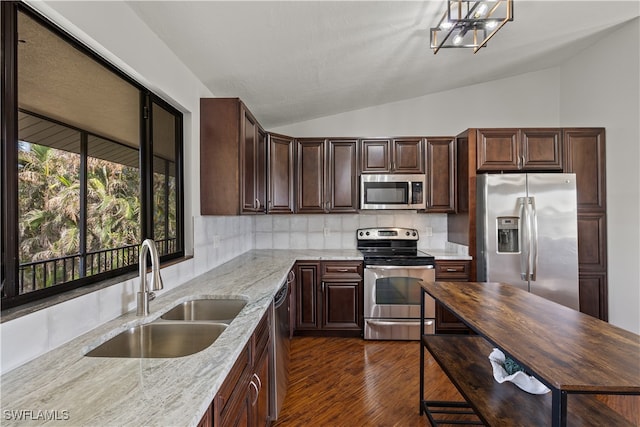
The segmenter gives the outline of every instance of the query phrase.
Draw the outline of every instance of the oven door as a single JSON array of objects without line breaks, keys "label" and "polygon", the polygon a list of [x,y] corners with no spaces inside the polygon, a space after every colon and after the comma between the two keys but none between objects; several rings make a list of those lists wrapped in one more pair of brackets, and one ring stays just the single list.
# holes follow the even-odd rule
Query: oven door
[{"label": "oven door", "polygon": [[[364,339],[381,339],[418,340],[420,336],[420,301],[422,290],[419,281],[435,281],[435,271],[433,266],[367,266],[364,270]],[[425,333],[433,333],[435,312],[435,301],[429,296],[425,294]]]}]

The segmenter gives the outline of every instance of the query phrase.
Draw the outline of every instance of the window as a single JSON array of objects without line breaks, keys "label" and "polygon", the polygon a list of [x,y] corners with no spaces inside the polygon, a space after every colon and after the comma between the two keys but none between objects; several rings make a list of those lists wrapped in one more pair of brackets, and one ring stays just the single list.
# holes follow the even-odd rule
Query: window
[{"label": "window", "polygon": [[182,115],[166,102],[120,72],[20,3],[2,2],[3,37],[2,76],[3,194],[2,209],[2,309],[18,305],[136,270],[138,262],[138,245],[147,237],[155,240],[162,260],[183,256]]}]

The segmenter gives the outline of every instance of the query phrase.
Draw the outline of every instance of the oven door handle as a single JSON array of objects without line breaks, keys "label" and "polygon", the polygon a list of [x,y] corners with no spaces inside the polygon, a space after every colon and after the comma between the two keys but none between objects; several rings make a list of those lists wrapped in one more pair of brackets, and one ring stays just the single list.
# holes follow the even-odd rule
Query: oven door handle
[{"label": "oven door handle", "polygon": [[[420,320],[412,321],[387,321],[381,320],[367,319],[366,322],[373,325],[380,326],[413,326],[420,325]],[[433,324],[433,320],[425,319],[425,325],[429,326]]]},{"label": "oven door handle", "polygon": [[388,266],[377,265],[375,266],[369,266],[365,267],[366,269],[373,270],[379,270],[377,269],[384,270],[400,269],[411,270],[416,270],[433,269],[436,267],[433,265],[411,266]]}]

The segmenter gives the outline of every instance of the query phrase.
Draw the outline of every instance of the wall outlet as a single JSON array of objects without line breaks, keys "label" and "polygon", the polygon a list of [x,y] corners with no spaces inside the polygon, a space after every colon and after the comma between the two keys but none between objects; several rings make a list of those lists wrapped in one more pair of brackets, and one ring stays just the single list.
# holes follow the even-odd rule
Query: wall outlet
[{"label": "wall outlet", "polygon": [[330,233],[330,229],[328,227],[324,227],[323,229],[323,233],[326,238],[327,235],[328,237]]},{"label": "wall outlet", "polygon": [[220,245],[220,236],[218,235],[213,235],[213,239],[212,244],[213,248],[218,248]]},{"label": "wall outlet", "polygon": [[424,232],[423,230],[423,235],[426,237],[428,237],[432,236],[432,227],[425,227]]}]

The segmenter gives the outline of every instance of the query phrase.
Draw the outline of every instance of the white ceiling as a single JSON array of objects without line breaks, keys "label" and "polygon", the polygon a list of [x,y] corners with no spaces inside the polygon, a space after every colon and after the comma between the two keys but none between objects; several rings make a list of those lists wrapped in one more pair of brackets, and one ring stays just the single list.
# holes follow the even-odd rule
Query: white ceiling
[{"label": "white ceiling", "polygon": [[233,1],[130,1],[130,6],[166,44],[216,96],[240,97],[266,129],[314,118],[425,95],[457,87],[489,81],[554,66],[605,36],[613,28],[640,15],[640,0],[612,1],[590,1],[514,0],[514,20],[501,29],[487,46],[474,55],[472,49],[443,49],[435,56],[429,48],[429,28],[437,23],[444,9],[444,0],[433,1]]}]

